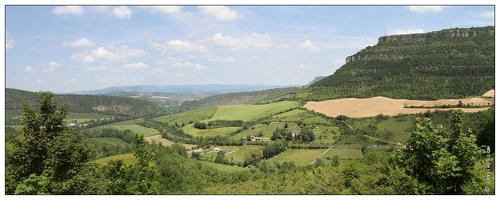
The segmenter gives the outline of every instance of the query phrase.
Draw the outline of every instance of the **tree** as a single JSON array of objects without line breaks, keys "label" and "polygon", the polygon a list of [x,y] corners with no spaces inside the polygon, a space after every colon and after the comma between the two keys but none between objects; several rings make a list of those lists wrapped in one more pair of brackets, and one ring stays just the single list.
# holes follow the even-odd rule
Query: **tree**
[{"label": "tree", "polygon": [[411,179],[415,179],[420,188],[426,188],[423,193],[440,194],[464,194],[463,186],[472,181],[478,181],[473,172],[474,167],[484,151],[477,146],[475,142],[475,137],[470,129],[463,131],[462,122],[463,111],[459,110],[453,112],[451,132],[444,129],[442,125],[434,127],[429,118],[423,119],[417,118],[416,123],[416,127],[407,142],[407,148],[401,151],[392,158],[392,162],[396,169],[400,169]]},{"label": "tree", "polygon": [[13,152],[7,155],[7,159],[9,164],[6,168],[6,194],[83,194],[88,192],[93,187],[91,175],[95,172],[96,166],[89,163],[91,156],[91,151],[88,145],[83,142],[81,135],[73,132],[73,130],[66,127],[63,121],[67,113],[68,109],[66,105],[62,105],[57,111],[57,101],[52,99],[53,94],[49,92],[38,92],[38,105],[32,109],[25,101],[22,105],[22,117],[25,125],[22,131],[24,139],[15,139],[11,141],[14,145]]},{"label": "tree", "polygon": [[249,151],[245,152],[245,162],[249,165],[255,165],[264,157],[263,155],[263,151],[259,149],[250,149]]},{"label": "tree", "polygon": [[225,159],[225,153],[224,151],[220,151],[216,153],[218,154],[217,155],[214,161],[216,163],[224,163]]},{"label": "tree", "polygon": [[478,146],[485,146],[485,148],[489,146],[492,153],[495,152],[495,109],[496,108],[492,107],[485,112],[483,116],[480,120],[477,126],[477,142]]}]

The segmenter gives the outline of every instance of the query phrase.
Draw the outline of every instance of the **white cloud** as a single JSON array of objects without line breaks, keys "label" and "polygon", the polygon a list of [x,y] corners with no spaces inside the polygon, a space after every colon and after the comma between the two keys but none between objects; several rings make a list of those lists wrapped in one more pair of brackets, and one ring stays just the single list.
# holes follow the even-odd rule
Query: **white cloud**
[{"label": "white cloud", "polygon": [[59,6],[52,9],[51,13],[55,14],[56,15],[74,15],[81,16],[79,15],[83,14],[83,8],[80,6]]},{"label": "white cloud", "polygon": [[223,22],[227,22],[237,20],[243,18],[244,16],[239,14],[235,11],[231,9],[227,6],[199,6],[198,9],[200,14],[210,16],[216,18],[218,21]]},{"label": "white cloud", "polygon": [[307,51],[315,52],[320,51],[320,48],[316,46],[314,46],[310,40],[306,40],[305,42],[298,45],[297,48],[302,49],[309,50]]},{"label": "white cloud", "polygon": [[174,67],[185,68],[203,69],[206,69],[206,67],[202,65],[198,64],[194,64],[189,62],[184,62],[186,63],[176,63],[173,65]]},{"label": "white cloud", "polygon": [[27,65],[23,71],[26,72],[30,73],[28,72],[34,72],[35,69],[31,67],[28,65]]},{"label": "white cloud", "polygon": [[84,38],[70,42],[65,42],[64,41],[63,46],[71,46],[76,48],[79,47],[93,47],[95,44],[91,41],[85,38]]},{"label": "white cloud", "polygon": [[14,40],[12,39],[8,39],[6,42],[6,49],[12,49],[13,47]]},{"label": "white cloud", "polygon": [[89,52],[85,50],[81,53],[76,53],[71,56],[71,59],[75,60],[79,60],[85,62],[93,62],[98,60],[108,62],[113,61],[126,60],[130,57],[140,57],[147,54],[146,52],[140,49],[133,49],[125,45],[118,47],[118,48],[111,45],[106,48],[104,47],[99,47]]},{"label": "white cloud", "polygon": [[120,6],[113,9],[113,13],[116,17],[120,19],[124,19],[126,18],[130,19],[132,15],[132,11],[126,6]]},{"label": "white cloud", "polygon": [[96,12],[107,12],[109,7],[107,6],[92,6],[92,9]]},{"label": "white cloud", "polygon": [[338,64],[345,64],[346,60],[345,62],[345,59],[341,59],[337,60],[333,63]]},{"label": "white cloud", "polygon": [[483,18],[485,18],[494,19],[495,15],[496,14],[492,11],[485,11],[481,12],[473,15]]},{"label": "white cloud", "polygon": [[141,8],[145,8],[149,10],[152,13],[160,13],[167,14],[172,17],[177,18],[183,18],[191,16],[191,13],[182,11],[182,6],[141,6]]},{"label": "white cloud", "polygon": [[184,73],[178,73],[173,76],[177,77],[183,77],[184,75]]},{"label": "white cloud", "polygon": [[43,81],[39,80],[37,80],[38,85],[39,84],[43,83]]},{"label": "white cloud", "polygon": [[233,38],[229,36],[224,36],[220,33],[217,33],[212,37],[207,38],[206,40],[214,43],[217,45],[231,48],[232,51],[247,50],[255,50],[264,48],[268,48],[272,46],[271,37],[267,34],[261,34],[253,33],[250,35],[245,35],[239,38]]},{"label": "white cloud", "polygon": [[311,66],[307,66],[300,64],[302,65],[297,66],[299,67],[294,66],[290,68],[295,69],[299,68],[297,69],[308,70],[317,70],[315,67]]},{"label": "white cloud", "polygon": [[141,62],[137,63],[129,64],[127,64],[123,66],[127,69],[145,69],[149,68],[149,66]]},{"label": "white cloud", "polygon": [[409,11],[417,12],[423,14],[427,12],[433,12],[438,13],[436,12],[441,12],[445,6],[409,6],[405,8],[411,10]]},{"label": "white cloud", "polygon": [[168,56],[165,59],[161,60],[157,60],[156,63],[158,65],[172,65],[170,64],[181,62],[182,60],[181,58],[177,58]]},{"label": "white cloud", "polygon": [[400,29],[396,29],[398,30],[395,30],[391,32],[390,31],[390,35],[397,35],[406,34],[421,33],[425,33],[423,29],[408,29],[404,30]]},{"label": "white cloud", "polygon": [[101,83],[119,83],[126,79],[127,78],[121,77],[111,77],[113,78],[101,79],[97,80]]},{"label": "white cloud", "polygon": [[223,57],[225,56],[220,56],[208,53],[203,55],[203,58],[207,59],[209,61],[214,61],[226,63],[229,62],[235,62],[235,59],[231,56]]},{"label": "white cloud", "polygon": [[32,51],[36,51],[38,49],[34,46],[29,49]]},{"label": "white cloud", "polygon": [[77,82],[78,80],[74,78],[70,79],[69,78],[68,82],[71,83]]},{"label": "white cloud", "polygon": [[156,69],[149,70],[148,73],[156,76],[162,75],[166,74],[166,71],[164,69],[158,68],[154,68]]},{"label": "white cloud", "polygon": [[42,66],[42,72],[44,72],[55,71],[58,67],[62,66],[62,64],[52,61],[48,63],[43,63]]},{"label": "white cloud", "polygon": [[96,67],[90,66],[92,67],[84,67],[85,70],[94,71],[100,70],[104,70],[108,69],[106,66],[102,65]]},{"label": "white cloud", "polygon": [[161,50],[173,52],[193,52],[197,51],[202,52],[207,52],[207,48],[203,45],[201,45],[193,43],[187,41],[177,40],[170,40],[163,44],[159,44],[151,41],[148,41],[148,43],[151,48]]}]

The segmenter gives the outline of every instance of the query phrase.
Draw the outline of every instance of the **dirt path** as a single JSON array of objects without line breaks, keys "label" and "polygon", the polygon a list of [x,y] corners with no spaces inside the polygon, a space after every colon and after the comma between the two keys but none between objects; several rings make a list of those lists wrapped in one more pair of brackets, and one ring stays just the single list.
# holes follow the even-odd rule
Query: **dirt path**
[{"label": "dirt path", "polygon": [[312,162],[309,164],[313,164],[314,163],[319,159],[330,150],[333,146],[329,146],[331,147],[329,148],[318,157]]}]

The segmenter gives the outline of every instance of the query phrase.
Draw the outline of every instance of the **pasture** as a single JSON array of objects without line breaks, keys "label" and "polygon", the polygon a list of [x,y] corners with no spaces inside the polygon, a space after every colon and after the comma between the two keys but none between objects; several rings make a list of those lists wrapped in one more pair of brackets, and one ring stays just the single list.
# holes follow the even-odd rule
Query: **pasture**
[{"label": "pasture", "polygon": [[131,145],[130,144],[126,142],[119,138],[89,138],[89,139],[100,142],[101,143],[105,143],[116,146],[116,145],[125,146]]},{"label": "pasture", "polygon": [[318,125],[318,129],[313,129],[313,131],[315,135],[315,140],[312,142],[310,143],[315,144],[334,144],[335,141],[338,136],[339,138],[340,134],[339,127],[334,126],[330,126]]},{"label": "pasture", "polygon": [[123,159],[125,165],[126,164],[134,164],[138,162],[138,161],[133,154],[134,153],[126,153],[128,154],[123,154],[107,157],[96,160],[91,162],[95,163],[101,166],[107,165],[107,164],[110,160],[117,159]]},{"label": "pasture", "polygon": [[253,135],[257,135],[261,132],[264,132],[267,126],[266,124],[257,124],[251,127],[247,130],[242,131],[242,132],[237,134],[233,136],[231,137],[235,139],[240,139],[249,135],[251,136]]},{"label": "pasture", "polygon": [[[252,149],[258,149],[262,150],[266,147],[262,145],[245,145],[238,150],[225,156],[228,160],[231,160],[232,157],[235,162],[244,162],[245,158],[245,152],[246,152]],[[215,159],[215,156],[214,157]]]},{"label": "pasture", "polygon": [[232,165],[226,165],[212,162],[204,161],[197,161],[205,165],[218,169],[217,170],[228,172],[233,172],[238,171],[247,170],[247,168],[241,167],[236,167]]},{"label": "pasture", "polygon": [[272,162],[277,162],[281,164],[284,162],[288,162],[292,161],[296,164],[301,166],[308,165],[312,162],[319,156],[328,149],[287,149],[287,150],[270,159],[268,159]]},{"label": "pasture", "polygon": [[104,128],[110,128],[114,129],[123,130],[129,129],[135,133],[143,134],[145,136],[144,137],[156,135],[161,134],[158,130],[151,128],[144,127],[139,125],[135,124],[133,120],[129,120],[127,121],[119,122],[96,127],[90,129],[90,131],[103,129]]},{"label": "pasture", "polygon": [[298,106],[298,102],[294,101],[280,101],[282,102],[270,103],[272,104],[254,105],[245,104],[235,105],[228,105],[220,106],[212,117],[211,119],[214,120],[218,119],[221,120],[238,120],[249,121],[254,120],[275,114]]},{"label": "pasture", "polygon": [[174,114],[154,118],[155,121],[172,124],[175,123],[180,124],[184,123],[185,124],[189,124],[189,122],[194,122],[208,119],[217,111],[217,107],[205,107],[207,108],[203,108],[192,110],[185,112]]},{"label": "pasture", "polygon": [[195,136],[208,136],[213,137],[218,135],[223,136],[229,135],[230,133],[234,132],[240,128],[241,127],[226,127],[211,129],[200,129],[194,128],[193,124],[189,124],[182,128],[183,131],[188,134]]},{"label": "pasture", "polygon": [[163,146],[169,146],[174,144],[175,143],[167,139],[161,137],[161,135],[154,135],[152,136],[144,137],[144,140],[149,143],[152,143],[157,144],[161,142]]},{"label": "pasture", "polygon": [[320,158],[325,159],[329,157],[333,157],[335,155],[339,156],[340,159],[359,159],[363,158],[363,156],[361,150],[362,149],[352,148],[339,148],[333,147],[326,153]]},{"label": "pasture", "polygon": [[102,119],[107,118],[108,119],[112,116],[95,113],[80,113],[68,112],[64,121],[69,122],[74,122],[76,119],[76,122],[82,123],[83,122],[93,120]]}]

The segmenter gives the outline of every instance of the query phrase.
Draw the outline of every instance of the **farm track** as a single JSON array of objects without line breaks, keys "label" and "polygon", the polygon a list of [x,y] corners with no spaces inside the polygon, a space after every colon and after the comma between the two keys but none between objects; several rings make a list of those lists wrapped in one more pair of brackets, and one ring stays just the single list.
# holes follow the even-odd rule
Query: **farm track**
[{"label": "farm track", "polygon": [[322,153],[324,154],[322,154],[318,157],[312,162],[309,164],[313,164],[314,163],[329,151],[333,146],[329,146],[331,147],[329,148],[324,152]]},{"label": "farm track", "polygon": [[[371,139],[377,140],[383,142],[390,144],[392,144],[398,147],[399,148],[406,148],[406,146],[400,143],[395,143],[383,140],[379,138],[377,138],[364,134],[362,134],[362,135]],[[346,123],[347,126],[352,130],[354,130],[350,125]]]}]

